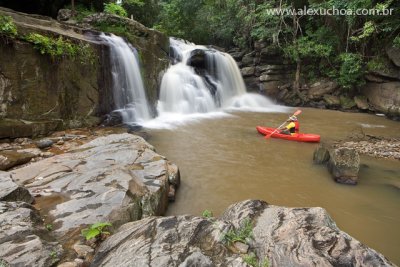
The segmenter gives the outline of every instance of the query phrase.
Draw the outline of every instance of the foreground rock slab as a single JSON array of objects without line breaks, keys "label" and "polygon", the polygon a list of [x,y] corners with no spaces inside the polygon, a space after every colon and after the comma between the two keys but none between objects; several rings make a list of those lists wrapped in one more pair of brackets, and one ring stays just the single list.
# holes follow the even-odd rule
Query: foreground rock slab
[{"label": "foreground rock slab", "polygon": [[2,202],[0,204],[0,260],[1,266],[53,266],[58,260],[63,251],[61,246],[57,242],[53,242],[47,234],[47,230],[43,226],[43,222],[38,213],[31,205],[23,202]]},{"label": "foreground rock slab", "polygon": [[[270,266],[395,266],[381,254],[366,246],[339,229],[324,209],[320,208],[290,208],[273,206],[258,200],[248,200],[230,206],[219,219],[210,219],[191,216],[150,217],[143,220],[126,224],[121,227],[118,232],[105,241],[97,251],[91,266],[249,266],[244,261],[245,257],[254,253],[259,264],[268,261]],[[250,220],[253,228],[253,238],[246,239],[249,246],[248,254],[241,254],[224,241],[227,232],[242,227],[245,220]]]},{"label": "foreground rock slab", "polygon": [[48,208],[48,222],[54,224],[53,233],[59,237],[67,237],[68,233],[76,235],[81,227],[98,222],[110,222],[116,227],[127,222],[134,221],[146,216],[163,214],[167,208],[170,185],[174,186],[179,183],[179,172],[177,168],[163,157],[157,154],[152,146],[140,137],[129,134],[115,134],[95,139],[73,151],[40,161],[11,172],[12,178],[17,184],[25,186],[36,198],[37,204],[40,208],[42,202],[46,202],[46,197],[62,199]]}]

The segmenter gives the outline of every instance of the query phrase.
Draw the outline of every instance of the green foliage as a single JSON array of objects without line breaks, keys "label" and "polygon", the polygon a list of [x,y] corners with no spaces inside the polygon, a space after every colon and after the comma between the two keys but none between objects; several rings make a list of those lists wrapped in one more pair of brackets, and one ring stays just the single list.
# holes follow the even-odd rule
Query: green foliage
[{"label": "green foliage", "polygon": [[245,219],[239,229],[232,229],[227,232],[224,237],[223,240],[229,245],[233,244],[233,243],[238,241],[243,243],[247,243],[247,239],[253,238],[253,226],[250,220],[249,219]]},{"label": "green foliage", "polygon": [[249,265],[255,267],[267,267],[269,266],[269,262],[268,259],[266,259],[263,261],[259,262],[255,254],[254,253],[250,253],[243,256],[243,260]]},{"label": "green foliage", "polygon": [[63,39],[61,36],[58,38],[54,38],[35,33],[31,33],[24,37],[25,40],[33,44],[35,49],[36,49],[43,55],[50,55],[53,59],[62,58],[70,58],[75,60],[78,59],[80,60],[81,64],[94,64],[96,57],[89,44],[75,44]]},{"label": "green foliage", "polygon": [[318,58],[329,57],[332,52],[333,48],[331,46],[314,42],[314,41],[307,37],[301,37],[291,44],[285,47],[284,50],[285,54],[294,61],[298,61],[305,58]]},{"label": "green foliage", "polygon": [[364,72],[362,59],[360,54],[350,53],[343,53],[338,56],[341,64],[340,66],[339,75],[337,79],[339,85],[340,85],[345,89],[352,89],[356,87],[361,86],[365,81],[363,77]]},{"label": "green foliage", "polygon": [[204,210],[202,213],[202,216],[206,218],[212,218],[213,216],[213,215],[212,211],[208,210]]},{"label": "green foliage", "polygon": [[[82,22],[84,18],[85,18],[90,15],[96,13],[96,11],[93,5],[89,8],[86,6],[80,3],[79,3],[75,5],[75,15],[74,19],[79,22]],[[65,8],[71,9],[71,5],[67,5]]]},{"label": "green foliage", "polygon": [[122,7],[127,11],[128,17],[132,17],[144,25],[148,27],[152,27],[157,22],[160,11],[160,7],[157,0],[124,0],[122,3]]},{"label": "green foliage", "polygon": [[367,70],[370,71],[383,70],[387,70],[387,65],[385,61],[382,57],[376,57],[369,61],[368,60],[367,66]]},{"label": "green foliage", "polygon": [[395,37],[392,43],[393,47],[400,48],[400,36],[396,36],[398,37]]},{"label": "green foliage", "polygon": [[353,41],[354,41],[358,42],[363,40],[364,39],[369,38],[376,30],[374,23],[372,21],[368,21],[364,24],[362,32],[359,36],[353,36],[349,38]]},{"label": "green foliage", "polygon": [[10,16],[6,16],[0,15],[0,35],[4,35],[8,37],[14,38],[18,35],[16,26],[13,21],[13,20]]},{"label": "green foliage", "polygon": [[127,13],[125,9],[121,6],[115,3],[111,3],[113,2],[109,3],[104,3],[104,12],[107,13],[117,15],[123,17],[127,17]]},{"label": "green foliage", "polygon": [[112,226],[112,224],[107,222],[101,222],[93,224],[88,228],[82,229],[81,234],[87,239],[85,240],[89,240],[93,238],[96,238],[103,234],[110,234],[109,232],[105,231],[106,228]]},{"label": "green foliage", "polygon": [[45,227],[48,231],[52,231],[53,229],[53,225],[51,224],[46,224]]}]

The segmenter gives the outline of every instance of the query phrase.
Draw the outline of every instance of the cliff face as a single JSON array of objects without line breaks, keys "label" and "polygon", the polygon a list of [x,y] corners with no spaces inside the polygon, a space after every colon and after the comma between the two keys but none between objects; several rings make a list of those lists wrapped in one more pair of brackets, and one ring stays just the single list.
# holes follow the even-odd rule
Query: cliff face
[{"label": "cliff face", "polygon": [[387,51],[387,57],[385,67],[379,70],[369,70],[365,76],[366,84],[360,88],[358,92],[354,92],[354,95],[344,95],[343,91],[336,82],[327,79],[321,78],[317,81],[309,84],[302,77],[301,81],[302,85],[297,93],[293,88],[293,82],[295,78],[295,66],[286,61],[281,52],[275,49],[268,47],[265,43],[259,42],[254,44],[254,50],[248,53],[238,50],[234,50],[230,51],[241,69],[242,75],[249,91],[257,91],[275,99],[285,104],[293,106],[308,106],[320,108],[325,108],[346,110],[350,109],[383,113],[393,118],[400,118],[400,59],[398,55],[400,54],[400,49],[390,47]]},{"label": "cliff face", "polygon": [[[110,112],[115,108],[111,90],[111,74],[109,62],[109,48],[105,45],[94,41],[92,35],[99,32],[56,21],[46,17],[25,14],[6,9],[0,8],[0,15],[11,16],[18,29],[19,36],[23,36],[29,33],[39,33],[46,36],[59,37],[79,45],[89,44],[89,49],[93,51],[95,56],[94,63],[82,62],[79,58],[75,59],[64,58],[54,59],[47,55],[42,55],[29,43],[19,39],[11,40],[0,37],[0,138],[10,138],[42,135],[56,129],[78,127],[98,124],[102,115]],[[141,57],[143,79],[149,100],[154,110],[162,71],[168,66],[168,58],[166,53],[168,46],[168,38],[158,32],[152,31],[140,24],[132,22],[129,28],[132,38],[128,39],[138,51]]]}]

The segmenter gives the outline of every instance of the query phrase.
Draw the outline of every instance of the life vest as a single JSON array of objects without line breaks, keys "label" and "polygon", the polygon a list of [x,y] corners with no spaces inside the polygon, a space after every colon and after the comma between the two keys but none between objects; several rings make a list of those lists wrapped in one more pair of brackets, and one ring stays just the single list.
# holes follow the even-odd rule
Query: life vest
[{"label": "life vest", "polygon": [[294,125],[294,127],[291,127],[289,130],[291,134],[298,133],[299,133],[299,122],[297,121],[293,121]]}]

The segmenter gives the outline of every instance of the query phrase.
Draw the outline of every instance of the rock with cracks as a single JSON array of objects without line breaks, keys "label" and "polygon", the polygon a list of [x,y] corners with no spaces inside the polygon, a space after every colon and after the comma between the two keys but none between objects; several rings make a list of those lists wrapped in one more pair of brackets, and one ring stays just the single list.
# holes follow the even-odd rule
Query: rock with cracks
[{"label": "rock with cracks", "polygon": [[59,259],[63,251],[60,245],[47,236],[47,231],[43,226],[43,222],[38,213],[32,206],[23,202],[0,202],[0,266],[35,266],[39,267],[53,266]]},{"label": "rock with cracks", "polygon": [[243,261],[247,254],[241,254],[224,241],[226,233],[230,230],[239,229],[247,219],[252,223],[253,238],[247,238],[246,241],[249,246],[247,256],[254,254],[260,266],[268,261],[270,266],[395,266],[381,254],[369,248],[339,229],[324,209],[320,208],[290,208],[273,206],[258,200],[248,200],[230,206],[219,219],[210,219],[192,216],[149,217],[143,220],[126,224],[121,227],[118,232],[106,240],[97,251],[91,266],[155,266],[159,267],[182,266],[249,266]]},{"label": "rock with cracks", "polygon": [[53,232],[57,237],[70,237],[69,233],[76,234],[78,229],[97,222],[111,222],[116,227],[130,221],[137,220],[143,217],[153,215],[162,215],[167,208],[170,185],[175,186],[179,180],[179,172],[177,168],[173,168],[171,163],[155,152],[153,147],[145,141],[141,137],[129,134],[115,134],[98,138],[67,153],[55,156],[16,170],[11,173],[15,182],[28,188],[31,193],[36,196],[38,204],[47,197],[54,197],[63,200],[49,207],[48,220],[54,225]]}]

